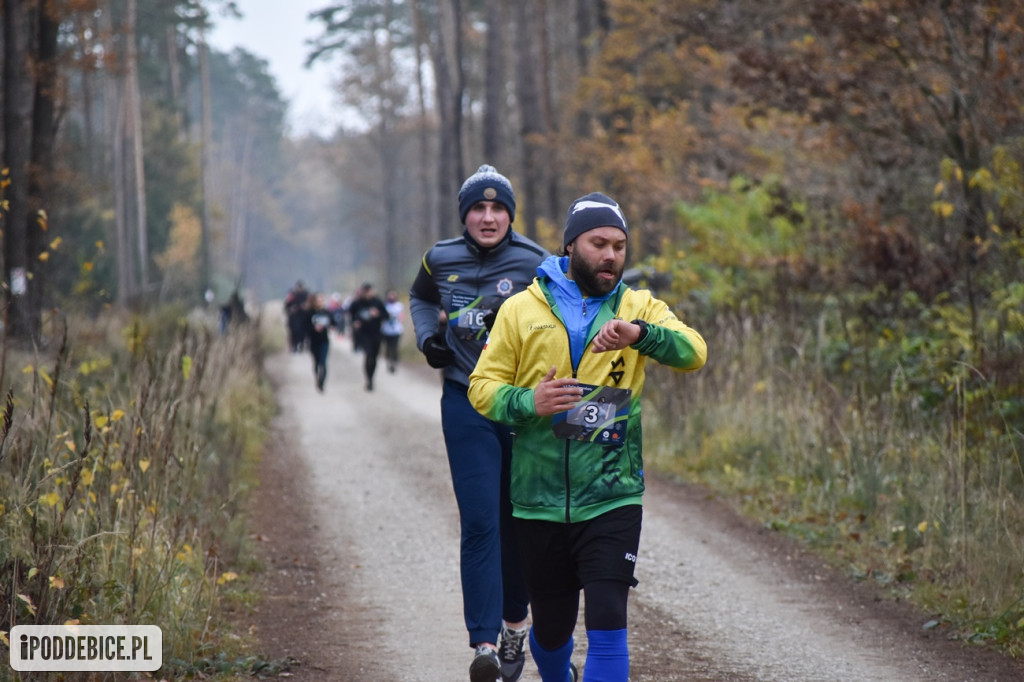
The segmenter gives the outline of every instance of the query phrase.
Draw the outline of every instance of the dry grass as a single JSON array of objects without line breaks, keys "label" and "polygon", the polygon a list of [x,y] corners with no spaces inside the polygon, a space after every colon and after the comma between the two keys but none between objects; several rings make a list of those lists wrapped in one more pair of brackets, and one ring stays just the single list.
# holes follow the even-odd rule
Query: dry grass
[{"label": "dry grass", "polygon": [[239,475],[261,447],[272,410],[272,397],[263,382],[260,343],[255,324],[219,337],[200,318],[187,322],[179,312],[169,311],[149,317],[72,320],[48,353],[6,355],[5,372],[9,382],[0,453],[0,544],[4,549],[0,574],[0,632],[12,625],[76,622],[87,624],[156,624],[163,629],[165,675],[217,648],[218,593],[238,574],[228,569],[236,562],[242,541],[239,511],[247,477]]},{"label": "dry grass", "polygon": [[884,585],[932,612],[959,637],[994,643],[1015,655],[1024,653],[1024,471],[1021,465],[1022,432],[988,417],[999,409],[997,397],[983,388],[968,389],[960,382],[951,387],[954,411],[927,409],[906,386],[897,367],[891,370],[887,390],[872,394],[865,383],[827,381],[813,342],[799,350],[766,328],[753,333],[732,331],[724,326],[708,333],[710,364],[699,374],[680,376],[658,369],[649,378],[645,409],[648,465],[706,484],[734,500],[748,514],[773,527],[799,537],[852,576]]}]

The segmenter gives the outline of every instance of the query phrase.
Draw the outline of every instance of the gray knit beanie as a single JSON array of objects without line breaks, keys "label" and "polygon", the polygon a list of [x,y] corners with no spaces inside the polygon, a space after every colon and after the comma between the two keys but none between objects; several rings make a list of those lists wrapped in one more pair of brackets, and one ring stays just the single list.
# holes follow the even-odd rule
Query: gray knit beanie
[{"label": "gray knit beanie", "polygon": [[593,192],[575,200],[569,208],[564,229],[563,242],[563,248],[571,243],[580,235],[585,232],[596,228],[609,226],[618,228],[624,232],[628,238],[629,232],[625,219],[620,207],[614,200],[599,192]]},{"label": "gray knit beanie", "polygon": [[480,166],[476,172],[465,180],[458,194],[460,219],[464,225],[466,216],[472,206],[481,201],[494,201],[503,204],[506,208],[510,217],[510,222],[514,222],[516,206],[514,191],[509,180],[498,172],[493,166],[485,164]]}]

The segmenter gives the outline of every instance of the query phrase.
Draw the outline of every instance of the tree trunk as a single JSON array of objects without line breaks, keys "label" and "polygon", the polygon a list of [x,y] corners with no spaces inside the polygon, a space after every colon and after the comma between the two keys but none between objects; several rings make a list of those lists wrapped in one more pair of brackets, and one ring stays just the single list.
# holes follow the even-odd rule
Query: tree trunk
[{"label": "tree trunk", "polygon": [[440,143],[438,158],[438,187],[440,228],[442,236],[450,236],[454,231],[454,226],[459,224],[456,197],[462,179],[461,144],[461,107],[462,93],[459,88],[460,80],[452,74],[460,69],[454,59],[462,57],[454,46],[455,42],[452,16],[455,12],[451,5],[459,0],[443,0],[437,30],[438,40],[434,41],[432,52],[433,56],[440,129],[439,133]]},{"label": "tree trunk", "polygon": [[557,124],[553,99],[554,89],[552,76],[554,72],[551,55],[551,38],[548,28],[551,22],[548,0],[539,0],[540,9],[535,20],[540,45],[539,64],[541,124],[544,138],[543,144],[548,151],[545,159],[540,168],[541,180],[544,186],[544,202],[538,205],[538,213],[557,223],[561,218],[563,211],[560,199],[561,160],[557,143]]},{"label": "tree trunk", "polygon": [[117,290],[117,304],[124,308],[136,297],[135,275],[130,238],[128,231],[125,156],[126,151],[124,80],[117,71],[123,68],[123,50],[118,50],[113,18],[115,1],[111,0],[106,12],[100,14],[100,33],[108,42],[103,48],[113,56],[107,62],[111,72],[104,80],[104,103],[106,138],[109,142],[109,149],[104,145],[104,164],[109,163],[112,175],[110,182],[113,189],[114,213],[114,232],[113,239],[116,254]]},{"label": "tree trunk", "polygon": [[44,2],[38,13],[37,33],[38,37],[36,73],[37,77],[34,99],[28,205],[27,256],[30,263],[37,263],[29,290],[29,322],[34,336],[40,332],[40,314],[44,306],[47,269],[37,258],[48,248],[46,230],[48,226],[46,214],[51,200],[54,169],[54,148],[57,122],[56,105],[58,83],[57,69],[59,17],[55,16],[55,8]]},{"label": "tree trunk", "polygon": [[[380,138],[380,154],[385,191],[384,258],[385,264],[384,279],[387,289],[397,285],[397,275],[402,269],[399,259],[399,246],[401,242],[397,222],[399,195],[399,168],[400,144],[396,134],[397,125],[396,98],[390,94],[399,87],[395,81],[394,56],[390,30],[384,30],[383,44],[378,47],[380,52],[376,61],[379,71],[378,78],[380,93],[378,114]],[[385,0],[383,14],[384,28],[390,28],[393,18],[393,0]]]},{"label": "tree trunk", "polygon": [[[578,73],[580,75],[586,74],[588,70],[592,51],[589,42],[597,28],[599,21],[598,16],[601,11],[600,0],[577,0],[576,13],[576,54]],[[584,139],[588,135],[591,118],[586,111],[581,110],[576,117],[575,126],[575,135]]]},{"label": "tree trunk", "polygon": [[30,287],[34,287],[28,251],[29,199],[28,187],[32,132],[31,126],[34,100],[34,81],[31,69],[34,31],[34,3],[30,0],[3,0],[4,63],[3,68],[3,93],[4,165],[8,170],[9,183],[4,193],[7,209],[3,216],[4,275],[6,284],[6,334],[13,338],[31,340],[37,336],[38,316],[32,313]]},{"label": "tree trunk", "polygon": [[211,89],[208,53],[208,47],[205,37],[205,32],[201,32],[198,45],[201,88],[201,178],[202,206],[200,248],[200,295],[205,297],[205,292],[210,288],[211,280],[210,237],[212,218],[211,203],[213,199],[212,188],[212,120]]},{"label": "tree trunk", "polygon": [[414,35],[416,62],[416,87],[420,121],[418,129],[420,163],[417,165],[420,194],[427,202],[427,209],[424,213],[428,221],[424,243],[420,245],[422,251],[441,238],[441,229],[437,211],[438,199],[430,190],[428,167],[430,156],[430,144],[425,86],[423,80],[424,65],[423,51],[429,49],[429,41],[420,4],[417,0],[412,0],[410,9],[414,26]]},{"label": "tree trunk", "polygon": [[500,171],[505,165],[502,152],[504,148],[502,132],[503,124],[505,80],[504,65],[504,35],[507,27],[503,15],[503,0],[487,0],[486,7],[487,36],[485,41],[484,116],[482,135],[483,161],[496,166]]},{"label": "tree trunk", "polygon": [[138,59],[136,43],[136,30],[137,0],[128,0],[126,23],[127,67],[127,103],[131,128],[130,134],[132,139],[132,167],[135,195],[136,241],[140,290],[144,296],[147,292],[150,284],[149,275],[148,233],[145,189],[144,152],[141,99],[138,78]]},{"label": "tree trunk", "polygon": [[249,207],[252,203],[249,195],[251,174],[249,170],[256,140],[254,131],[249,126],[245,126],[244,135],[241,147],[242,151],[237,171],[232,180],[230,223],[228,242],[228,261],[233,267],[235,288],[240,288],[245,281],[244,262],[249,220]]},{"label": "tree trunk", "polygon": [[178,35],[177,28],[173,25],[168,25],[166,30],[167,50],[168,56],[170,96],[174,107],[175,116],[180,134],[184,137],[184,119],[182,114],[184,107],[182,100],[181,71],[178,56]]},{"label": "tree trunk", "polygon": [[534,0],[522,0],[516,4],[517,60],[516,73],[517,91],[519,95],[521,127],[520,131],[523,150],[518,193],[522,198],[524,234],[532,239],[537,239],[537,217],[539,177],[538,171],[544,164],[543,151],[543,120],[541,108],[538,72],[539,52],[538,37],[533,29],[531,18],[535,13]]},{"label": "tree trunk", "polygon": [[455,163],[455,182],[458,187],[466,176],[464,155],[465,143],[463,136],[464,113],[463,104],[465,96],[465,78],[463,40],[462,0],[449,0],[445,3],[446,7],[450,6],[450,25],[453,31],[451,43],[453,50],[452,58],[450,62],[453,69],[453,77],[454,89],[452,93],[452,107],[454,115],[451,122],[452,126],[452,137],[455,147],[453,156]]}]

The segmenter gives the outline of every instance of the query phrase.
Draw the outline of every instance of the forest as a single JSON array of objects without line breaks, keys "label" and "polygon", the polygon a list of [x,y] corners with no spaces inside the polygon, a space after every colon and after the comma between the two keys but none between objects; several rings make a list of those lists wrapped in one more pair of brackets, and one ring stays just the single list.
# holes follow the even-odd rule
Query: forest
[{"label": "forest", "polygon": [[[125,333],[92,333],[119,346],[114,359],[80,358],[64,348],[70,319],[133,319],[161,308],[188,312],[241,290],[253,305],[276,300],[299,278],[317,290],[349,292],[364,279],[405,292],[428,245],[461,232],[455,196],[464,177],[487,162],[512,179],[519,205],[514,228],[554,250],[570,200],[589,191],[602,191],[621,203],[630,226],[630,274],[637,286],[651,288],[708,339],[709,367],[685,383],[656,371],[648,385],[651,465],[718,490],[767,526],[798,537],[858,580],[870,581],[939,615],[933,624],[969,641],[1024,654],[1024,48],[1024,0],[668,0],[328,0],[308,18],[319,34],[307,47],[309,62],[326,61],[337,73],[335,97],[348,122],[326,135],[295,135],[287,125],[288,104],[262,58],[242,50],[221,54],[205,41],[211,26],[246,9],[239,0],[2,0],[2,167],[3,351],[0,378],[8,403],[0,448],[0,493],[0,526],[16,575],[4,588],[9,615],[65,617],[93,608],[103,590],[69,589],[71,570],[55,586],[37,526],[24,530],[26,510],[46,508],[55,529],[85,494],[81,478],[52,476],[52,466],[118,476],[104,458],[117,451],[125,474],[140,477],[138,448],[113,448],[114,411],[121,403],[83,387],[109,371],[123,383],[126,419],[183,419],[212,427],[225,413],[154,410],[141,395],[178,400],[154,379],[167,369],[144,349],[163,347],[182,397],[217,390],[181,367],[206,356],[214,373],[218,344],[154,322],[125,322]],[[18,407],[50,438],[57,432],[78,443],[41,462],[42,435],[17,437]],[[198,548],[200,535],[177,528],[165,538],[173,557]],[[7,355],[43,356],[63,371],[21,370]],[[148,371],[152,391],[131,385],[117,359]],[[133,551],[107,549],[104,562],[132,561]]]}]

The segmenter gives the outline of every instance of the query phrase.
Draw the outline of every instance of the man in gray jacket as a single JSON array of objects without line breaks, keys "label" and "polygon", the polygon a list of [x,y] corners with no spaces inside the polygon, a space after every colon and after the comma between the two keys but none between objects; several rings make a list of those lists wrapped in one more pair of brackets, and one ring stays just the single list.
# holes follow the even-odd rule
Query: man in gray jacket
[{"label": "man in gray jacket", "polygon": [[546,250],[512,230],[516,205],[512,184],[491,165],[483,165],[463,183],[458,196],[460,217],[465,228],[461,237],[439,241],[427,251],[410,292],[410,310],[418,346],[432,367],[443,369],[442,426],[461,523],[461,575],[465,623],[475,655],[470,667],[470,682],[514,682],[520,678],[525,662],[524,648],[527,632],[528,599],[512,535],[509,477],[512,439],[509,428],[481,416],[470,404],[467,395],[469,378],[485,342],[488,328],[500,305],[511,295],[525,289],[535,278],[537,266],[549,255]]}]

